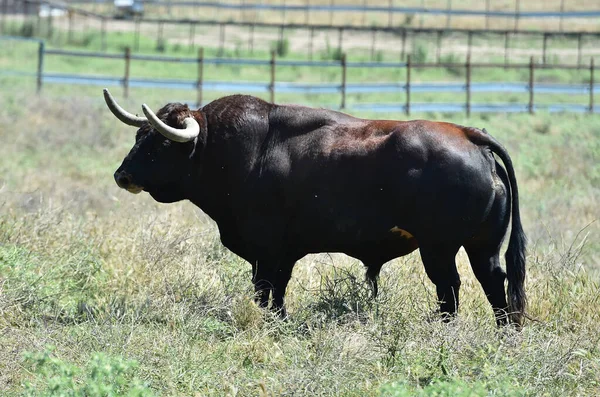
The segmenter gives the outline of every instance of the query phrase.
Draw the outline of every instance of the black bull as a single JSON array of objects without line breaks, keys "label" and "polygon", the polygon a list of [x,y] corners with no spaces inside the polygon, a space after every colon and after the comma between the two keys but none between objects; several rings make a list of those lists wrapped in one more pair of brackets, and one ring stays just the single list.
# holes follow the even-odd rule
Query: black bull
[{"label": "black bull", "polygon": [[[474,272],[495,312],[498,323],[522,323],[526,302],[524,287],[526,241],[520,219],[517,183],[510,157],[505,149],[484,130],[447,123],[424,121],[377,121],[361,119],[330,110],[275,105],[251,96],[235,95],[218,99],[195,111],[182,104],[172,103],[165,106],[156,115],[144,105],[145,118],[134,116],[120,108],[105,89],[105,98],[113,113],[125,123],[139,127],[135,144],[114,175],[119,186],[132,192],[146,191],[158,202],[173,202],[188,199],[218,223],[222,244],[251,264],[258,304],[267,307],[272,292],[272,307],[284,314],[284,295],[295,262],[309,253],[341,252],[363,261],[376,295],[378,274],[384,263],[419,249],[428,276],[435,285],[442,315],[454,314],[458,308],[460,280],[454,259],[459,248],[464,247]],[[506,272],[500,267],[499,253],[512,214],[512,227],[506,255]],[[508,278],[508,302],[503,284]],[[505,166],[497,162],[494,153]]]}]

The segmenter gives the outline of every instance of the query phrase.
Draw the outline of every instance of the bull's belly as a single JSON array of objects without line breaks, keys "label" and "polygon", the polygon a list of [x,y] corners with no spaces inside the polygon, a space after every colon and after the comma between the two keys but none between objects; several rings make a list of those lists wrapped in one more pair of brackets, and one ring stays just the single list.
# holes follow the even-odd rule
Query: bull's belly
[{"label": "bull's belly", "polygon": [[337,235],[333,234],[329,234],[314,233],[310,239],[305,239],[302,244],[304,253],[312,253],[335,252],[343,253],[356,258],[366,263],[384,263],[395,258],[409,254],[418,248],[418,242],[415,236],[408,231],[404,229],[394,226],[382,232],[378,231],[370,234],[363,232],[358,236],[352,233],[338,231]]}]

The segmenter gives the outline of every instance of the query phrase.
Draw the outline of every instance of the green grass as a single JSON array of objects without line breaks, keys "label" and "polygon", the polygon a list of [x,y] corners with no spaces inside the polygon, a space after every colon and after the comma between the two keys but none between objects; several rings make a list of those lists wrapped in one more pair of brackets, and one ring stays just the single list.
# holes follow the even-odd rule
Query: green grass
[{"label": "green grass", "polygon": [[[76,93],[61,85],[37,98],[33,86],[17,84],[0,97],[0,297],[0,395],[58,395],[64,388],[82,391],[89,384],[135,391],[150,389],[154,395],[218,395],[473,396],[566,396],[595,395],[600,387],[599,311],[600,237],[597,212],[600,181],[600,116],[568,114],[550,115],[417,115],[485,128],[509,148],[519,181],[522,217],[530,242],[527,285],[530,319],[522,332],[495,328],[493,315],[462,251],[456,256],[463,283],[460,316],[450,324],[440,324],[430,316],[436,306],[434,290],[416,253],[383,266],[378,301],[371,301],[360,262],[342,255],[311,255],[297,263],[287,294],[290,317],[285,323],[260,310],[252,301],[251,267],[221,246],[215,224],[189,202],[161,206],[145,194],[133,196],[117,188],[111,176],[133,143],[134,129],[122,125],[106,110],[98,88],[79,88]],[[142,99],[156,108],[164,103],[164,93],[142,89],[123,105],[134,110]],[[96,376],[99,363],[108,375]],[[399,113],[378,116],[403,119]]]}]

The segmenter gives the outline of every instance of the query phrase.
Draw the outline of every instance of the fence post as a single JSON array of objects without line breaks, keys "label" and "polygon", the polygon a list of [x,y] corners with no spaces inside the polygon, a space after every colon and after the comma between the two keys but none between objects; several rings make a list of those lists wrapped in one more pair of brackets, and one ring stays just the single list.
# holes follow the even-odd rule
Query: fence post
[{"label": "fence post", "polygon": [[69,9],[68,12],[68,28],[67,39],[67,43],[72,43],[73,27],[73,11],[72,13]]},{"label": "fence post", "polygon": [[440,63],[441,56],[441,52],[442,36],[443,32],[442,30],[438,30],[437,33],[437,39],[436,58],[436,63]]},{"label": "fence post", "polygon": [[582,33],[579,33],[578,36],[578,49],[577,62],[578,66],[581,66],[582,62]]},{"label": "fence post", "polygon": [[106,51],[106,17],[102,17],[101,22],[101,47],[102,51]]},{"label": "fence post", "polygon": [[376,34],[376,30],[373,26],[372,31],[371,50],[371,61],[374,61],[375,57],[375,50]]},{"label": "fence post", "polygon": [[249,44],[249,51],[252,56],[253,53],[254,35],[255,24],[253,22],[250,27]]},{"label": "fence post", "polygon": [[130,51],[130,47],[126,47],[124,52],[125,68],[123,83],[124,93],[124,97],[128,99],[129,90],[129,86],[130,64],[130,60],[131,56]]},{"label": "fence post", "polygon": [[1,0],[2,2],[2,8],[1,21],[0,19],[1,24],[0,33],[4,33],[5,27],[5,21],[7,12],[7,8],[8,0]]},{"label": "fence post", "polygon": [[448,11],[451,11],[452,5],[452,0],[447,0],[447,15],[446,28],[450,28],[451,22],[451,13]]},{"label": "fence post", "polygon": [[190,37],[189,44],[190,50],[193,49],[195,40],[195,22],[190,22],[189,39]]},{"label": "fence post", "polygon": [[407,55],[406,70],[406,87],[405,85],[406,91],[406,108],[405,106],[406,115],[409,116],[410,114],[410,91],[411,69],[411,55],[409,54]]},{"label": "fence post", "polygon": [[488,30],[489,28],[489,22],[490,4],[490,0],[486,0],[486,8],[485,25],[485,29]]},{"label": "fence post", "polygon": [[594,58],[592,57],[590,61],[590,83],[589,88],[590,92],[589,105],[589,112],[593,114],[594,112]]},{"label": "fence post", "polygon": [[40,40],[38,50],[38,57],[37,80],[37,94],[41,93],[42,86],[43,82],[43,69],[45,50],[45,42]]},{"label": "fence post", "polygon": [[309,60],[312,61],[313,59],[313,50],[314,32],[314,28],[312,25],[309,29]]},{"label": "fence post", "polygon": [[548,33],[544,33],[543,36],[543,43],[542,56],[543,64],[546,64],[547,62],[546,54],[547,52],[547,47]]},{"label": "fence post", "polygon": [[505,71],[507,67],[509,62],[509,32],[507,31],[505,31],[505,53],[504,57],[505,69]]},{"label": "fence post", "polygon": [[309,23],[309,14],[310,0],[306,0],[305,18],[305,24],[308,25]]},{"label": "fence post", "polygon": [[275,80],[276,58],[276,53],[275,51],[271,51],[271,59],[270,63],[271,67],[271,79],[269,88],[270,92],[270,102],[273,103],[275,102]]},{"label": "fence post", "polygon": [[338,31],[338,52],[341,53],[343,49],[343,34],[344,30],[343,28],[339,28]]},{"label": "fence post", "polygon": [[204,50],[201,46],[198,50],[198,69],[197,92],[197,101],[198,107],[202,107],[203,93],[203,70],[204,54]]},{"label": "fence post", "polygon": [[163,31],[164,23],[161,21],[158,22],[157,43],[157,49],[165,48],[163,45]]},{"label": "fence post", "polygon": [[468,35],[468,44],[467,53],[467,57],[470,57],[472,52],[472,47],[473,31],[471,30],[469,30]]},{"label": "fence post", "polygon": [[224,51],[225,31],[225,24],[221,22],[220,27],[219,46],[218,56],[220,57],[223,56]]},{"label": "fence post", "polygon": [[393,23],[393,13],[392,9],[393,5],[393,0],[389,0],[388,15],[388,27],[392,27]]},{"label": "fence post", "polygon": [[520,0],[516,0],[515,5],[515,19],[514,30],[517,31],[518,29],[519,20],[520,16]]},{"label": "fence post", "polygon": [[564,5],[565,1],[563,0],[561,0],[560,10],[561,14],[559,22],[559,31],[562,32],[563,30],[563,23]]},{"label": "fence post", "polygon": [[466,68],[466,111],[467,117],[469,117],[471,112],[471,59],[470,54],[468,57],[467,55]]},{"label": "fence post", "polygon": [[401,56],[401,60],[404,60],[406,55],[406,43],[407,33],[406,29],[403,29],[402,34]]},{"label": "fence post", "polygon": [[135,23],[134,42],[134,51],[139,51],[139,47],[140,27],[140,18],[136,16]]},{"label": "fence post", "polygon": [[341,101],[341,109],[345,109],[346,105],[346,74],[347,70],[346,59],[346,55],[344,52],[341,57],[342,77],[341,92],[342,96]]},{"label": "fence post", "polygon": [[532,55],[530,58],[530,63],[529,67],[530,71],[529,76],[529,94],[530,92],[529,101],[529,106],[528,104],[529,113],[532,114],[534,113],[534,58]]}]

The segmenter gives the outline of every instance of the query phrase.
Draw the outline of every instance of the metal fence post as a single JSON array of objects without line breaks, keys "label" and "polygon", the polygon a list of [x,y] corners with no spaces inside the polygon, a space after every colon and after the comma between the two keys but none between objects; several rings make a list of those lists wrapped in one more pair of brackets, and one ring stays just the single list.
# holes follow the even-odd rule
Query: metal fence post
[{"label": "metal fence post", "polygon": [[542,56],[543,64],[545,64],[547,63],[546,52],[547,54],[547,49],[548,33],[545,32],[543,35],[543,41]]},{"label": "metal fence post", "polygon": [[45,42],[40,40],[38,50],[38,57],[37,80],[37,94],[41,93],[42,86],[43,82],[43,69],[45,50]]},{"label": "metal fence post", "polygon": [[203,75],[204,53],[204,49],[205,48],[201,47],[198,50],[198,69],[197,92],[197,101],[198,107],[202,107],[203,93]]},{"label": "metal fence post", "polygon": [[106,18],[104,17],[102,17],[101,22],[101,47],[102,51],[106,51]]},{"label": "metal fence post", "polygon": [[514,30],[517,31],[518,29],[519,20],[520,16],[520,0],[516,0],[515,5],[515,19]]},{"label": "metal fence post", "polygon": [[471,59],[470,55],[467,56],[466,67],[466,111],[467,117],[469,117],[471,112]]},{"label": "metal fence post", "polygon": [[345,109],[346,105],[346,74],[347,70],[346,59],[346,55],[344,52],[341,57],[342,76],[341,93],[342,96],[341,101],[341,109]]},{"label": "metal fence post", "polygon": [[530,71],[529,76],[529,102],[528,109],[530,114],[534,114],[534,58],[532,55],[530,58],[530,63],[529,67]]},{"label": "metal fence post", "polygon": [[509,62],[509,32],[507,31],[505,31],[505,53],[504,55],[505,71],[507,67]]},{"label": "metal fence post", "polygon": [[582,33],[579,33],[578,36],[578,50],[577,61],[577,65],[580,66],[582,65]]},{"label": "metal fence post", "polygon": [[589,88],[590,92],[589,105],[589,112],[593,114],[594,112],[594,58],[592,57],[590,61],[590,81]]},{"label": "metal fence post", "polygon": [[276,60],[276,53],[275,51],[271,51],[271,59],[270,63],[271,67],[271,79],[269,88],[270,92],[270,102],[273,103],[275,102],[275,90]]},{"label": "metal fence post", "polygon": [[140,18],[138,17],[137,16],[135,20],[134,35],[134,51],[139,51],[139,47],[140,29]]},{"label": "metal fence post", "polygon": [[408,116],[410,115],[410,91],[411,69],[411,55],[409,54],[407,55],[406,70],[406,104],[405,109],[407,117]]},{"label": "metal fence post", "polygon": [[129,87],[130,65],[130,60],[131,56],[130,51],[130,47],[126,47],[124,52],[125,68],[123,83],[124,95],[125,98],[128,98],[129,92]]}]

